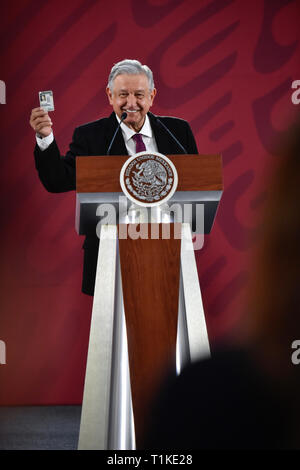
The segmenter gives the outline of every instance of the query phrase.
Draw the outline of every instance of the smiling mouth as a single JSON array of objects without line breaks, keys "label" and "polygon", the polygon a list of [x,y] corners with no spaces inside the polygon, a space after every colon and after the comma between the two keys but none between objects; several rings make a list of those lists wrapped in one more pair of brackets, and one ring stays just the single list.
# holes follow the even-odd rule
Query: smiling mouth
[{"label": "smiling mouth", "polygon": [[128,113],[135,113],[139,111],[140,110],[129,110],[125,109],[124,111]]}]

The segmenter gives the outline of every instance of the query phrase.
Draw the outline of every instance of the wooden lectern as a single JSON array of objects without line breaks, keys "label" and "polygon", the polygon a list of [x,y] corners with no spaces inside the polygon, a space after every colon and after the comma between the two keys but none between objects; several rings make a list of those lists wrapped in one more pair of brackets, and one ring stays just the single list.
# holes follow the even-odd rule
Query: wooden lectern
[{"label": "wooden lectern", "polygon": [[[128,156],[76,157],[76,230],[81,235],[90,232],[93,226],[99,235],[99,249],[82,410],[78,449],[140,449],[143,444],[143,436],[152,400],[167,373],[176,368],[178,373],[182,365],[210,354],[208,339],[192,239],[192,226],[196,225],[195,232],[204,234],[210,232],[223,189],[221,155],[167,155],[176,167],[178,175],[177,191],[168,202],[168,206],[176,210],[166,214],[168,225],[162,219],[165,214],[162,209],[156,219],[146,208],[146,218],[135,218],[136,207],[130,206],[126,212],[120,211],[120,199],[123,195],[120,184],[120,171]],[[116,218],[108,224],[106,214],[113,207]],[[148,238],[129,236],[130,229],[135,235],[144,230]],[[197,226],[197,214],[204,223]]]}]

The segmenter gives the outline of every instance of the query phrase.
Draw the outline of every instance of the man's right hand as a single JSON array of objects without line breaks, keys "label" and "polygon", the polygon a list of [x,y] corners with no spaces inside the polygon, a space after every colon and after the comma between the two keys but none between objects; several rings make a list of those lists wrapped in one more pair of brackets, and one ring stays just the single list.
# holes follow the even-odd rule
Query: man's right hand
[{"label": "man's right hand", "polygon": [[31,113],[30,120],[30,124],[33,129],[36,133],[37,134],[42,137],[46,137],[51,134],[52,130],[52,126],[53,124],[48,114],[43,108],[39,107],[40,108],[34,108]]}]

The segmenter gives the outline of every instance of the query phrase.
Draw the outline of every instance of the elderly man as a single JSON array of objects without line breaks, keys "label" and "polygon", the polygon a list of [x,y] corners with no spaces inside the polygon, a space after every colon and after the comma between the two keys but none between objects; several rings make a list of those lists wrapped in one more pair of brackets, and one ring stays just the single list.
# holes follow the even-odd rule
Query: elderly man
[{"label": "elderly man", "polygon": [[[157,117],[149,112],[156,95],[152,72],[146,65],[142,65],[139,61],[126,59],[114,65],[109,76],[106,92],[113,111],[110,116],[81,126],[75,129],[72,142],[66,155],[62,157],[52,132],[52,122],[47,112],[40,108],[33,109],[30,118],[30,124],[36,134],[36,146],[34,151],[36,166],[40,179],[46,189],[51,192],[61,192],[74,190],[76,185],[75,162],[76,156],[85,155],[106,155],[109,151],[109,155],[131,155],[141,150],[156,151],[165,154],[199,153],[189,123],[181,119],[170,117]],[[99,241],[95,234],[87,236],[83,246],[85,251],[82,290],[86,294],[93,295],[97,260],[98,245]],[[114,134],[121,121],[120,127],[114,139]]]}]

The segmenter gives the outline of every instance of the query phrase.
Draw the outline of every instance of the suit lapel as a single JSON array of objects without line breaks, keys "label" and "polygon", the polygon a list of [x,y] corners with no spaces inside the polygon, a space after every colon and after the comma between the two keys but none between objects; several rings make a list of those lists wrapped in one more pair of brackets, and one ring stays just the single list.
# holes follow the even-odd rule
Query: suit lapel
[{"label": "suit lapel", "polygon": [[156,116],[149,112],[148,114],[153,132],[158,150],[158,152],[163,154],[165,155],[174,153],[178,153],[178,151],[176,147],[170,138],[167,133],[160,125],[156,123]]},{"label": "suit lapel", "polygon": [[[121,129],[119,128],[118,132],[113,143],[111,148],[110,155],[128,155]],[[107,151],[116,129],[117,129],[118,123],[118,122],[115,116],[115,115],[114,111],[109,117],[107,122],[105,139],[106,151]]]}]

